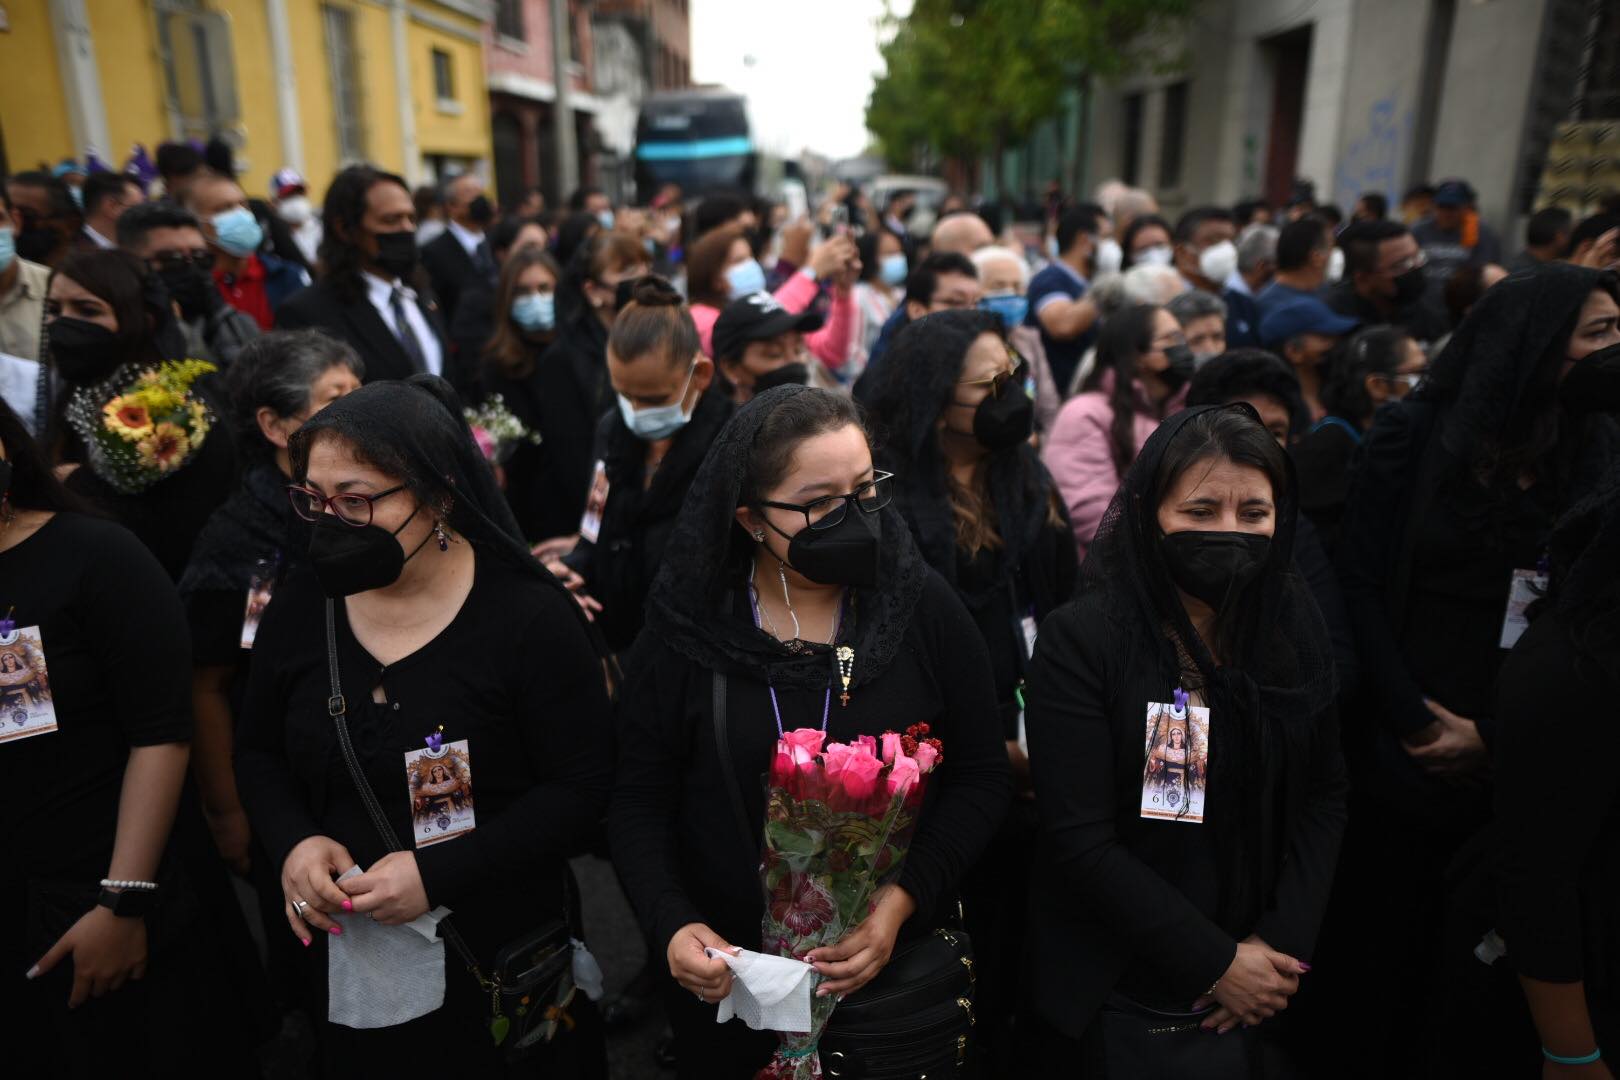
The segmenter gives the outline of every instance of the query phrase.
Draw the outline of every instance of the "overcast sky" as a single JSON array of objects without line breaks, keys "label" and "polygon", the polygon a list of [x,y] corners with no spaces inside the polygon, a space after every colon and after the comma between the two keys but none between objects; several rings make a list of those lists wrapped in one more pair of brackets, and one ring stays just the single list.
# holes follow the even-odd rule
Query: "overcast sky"
[{"label": "overcast sky", "polygon": [[[756,138],[765,150],[792,158],[806,147],[834,159],[860,154],[868,142],[863,116],[874,78],[882,70],[876,24],[883,11],[883,0],[691,0],[692,76],[695,83],[716,83],[747,95]],[[913,0],[891,0],[897,15],[909,12]]]}]

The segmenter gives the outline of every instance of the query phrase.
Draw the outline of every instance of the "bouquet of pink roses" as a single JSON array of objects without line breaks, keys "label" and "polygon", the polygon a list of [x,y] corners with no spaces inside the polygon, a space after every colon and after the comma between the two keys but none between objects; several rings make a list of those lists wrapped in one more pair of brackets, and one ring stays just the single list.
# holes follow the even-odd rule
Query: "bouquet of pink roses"
[{"label": "bouquet of pink roses", "polygon": [[[849,743],[824,744],[825,731],[803,728],[783,733],[767,780],[767,806],[761,874],[767,902],[763,925],[763,953],[800,958],[817,948],[837,943],[869,913],[873,892],[897,874],[915,829],[926,777],[942,760],[940,740],[929,737],[928,724],[917,724],[902,735],[886,731],[880,740],[864,735]],[[779,1045],[770,1063],[757,1074],[756,1080],[810,1080],[822,1076],[816,1045],[836,1003],[831,996],[813,998],[811,1031],[779,1033]]]}]

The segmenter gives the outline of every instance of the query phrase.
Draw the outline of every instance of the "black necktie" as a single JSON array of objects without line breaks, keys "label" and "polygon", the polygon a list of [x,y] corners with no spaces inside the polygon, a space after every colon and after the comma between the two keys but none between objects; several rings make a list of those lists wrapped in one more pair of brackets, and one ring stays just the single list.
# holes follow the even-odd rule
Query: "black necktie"
[{"label": "black necktie", "polygon": [[499,269],[493,257],[487,240],[481,240],[475,250],[473,257],[473,262],[476,269],[484,278],[492,284],[496,282],[499,273]]},{"label": "black necktie", "polygon": [[416,372],[428,372],[428,368],[425,354],[418,338],[407,319],[405,305],[406,297],[403,289],[396,285],[391,291],[391,307],[394,318],[396,335],[409,358]]}]

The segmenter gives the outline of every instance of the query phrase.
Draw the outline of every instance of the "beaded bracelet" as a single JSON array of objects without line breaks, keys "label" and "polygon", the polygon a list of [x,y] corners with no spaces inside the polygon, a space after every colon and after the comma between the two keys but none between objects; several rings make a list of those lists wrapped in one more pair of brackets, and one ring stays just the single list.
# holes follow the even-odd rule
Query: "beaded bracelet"
[{"label": "beaded bracelet", "polygon": [[1601,1049],[1595,1049],[1586,1055],[1570,1057],[1557,1055],[1543,1047],[1542,1052],[1546,1060],[1554,1064],[1569,1066],[1581,1066],[1594,1063],[1600,1060],[1602,1056]]},{"label": "beaded bracelet", "polygon": [[157,883],[144,881],[111,879],[102,879],[99,883],[100,888],[112,888],[128,890],[149,891],[156,891],[159,887]]}]

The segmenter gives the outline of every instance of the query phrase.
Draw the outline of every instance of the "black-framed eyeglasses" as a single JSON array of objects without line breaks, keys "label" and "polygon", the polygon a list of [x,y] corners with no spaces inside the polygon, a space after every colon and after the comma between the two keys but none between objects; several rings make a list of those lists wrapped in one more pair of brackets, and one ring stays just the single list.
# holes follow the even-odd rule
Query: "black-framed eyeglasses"
[{"label": "black-framed eyeglasses", "polygon": [[1017,381],[1018,388],[1023,389],[1021,377],[1024,371],[1025,361],[1018,353],[1009,349],[1008,354],[1009,366],[987,377],[969,380],[958,380],[957,386],[984,386],[989,388],[989,397],[999,398],[1005,387]]},{"label": "black-framed eyeglasses", "polygon": [[287,489],[294,512],[306,521],[315,522],[330,508],[332,514],[345,524],[362,529],[372,523],[374,502],[406,489],[403,484],[372,495],[357,493],[343,493],[327,496],[300,485],[289,485]]},{"label": "black-framed eyeglasses", "polygon": [[204,271],[210,271],[216,263],[215,253],[210,249],[205,248],[189,252],[169,251],[156,254],[147,259],[149,268],[156,272],[160,272],[166,269],[177,269],[189,266]]},{"label": "black-framed eyeglasses", "polygon": [[794,504],[768,501],[763,503],[764,507],[795,511],[804,514],[807,528],[814,530],[830,528],[840,523],[845,517],[849,506],[854,504],[862,513],[875,514],[889,504],[892,494],[892,473],[876,471],[873,479],[862,484],[850,493],[822,497],[805,504]]}]

